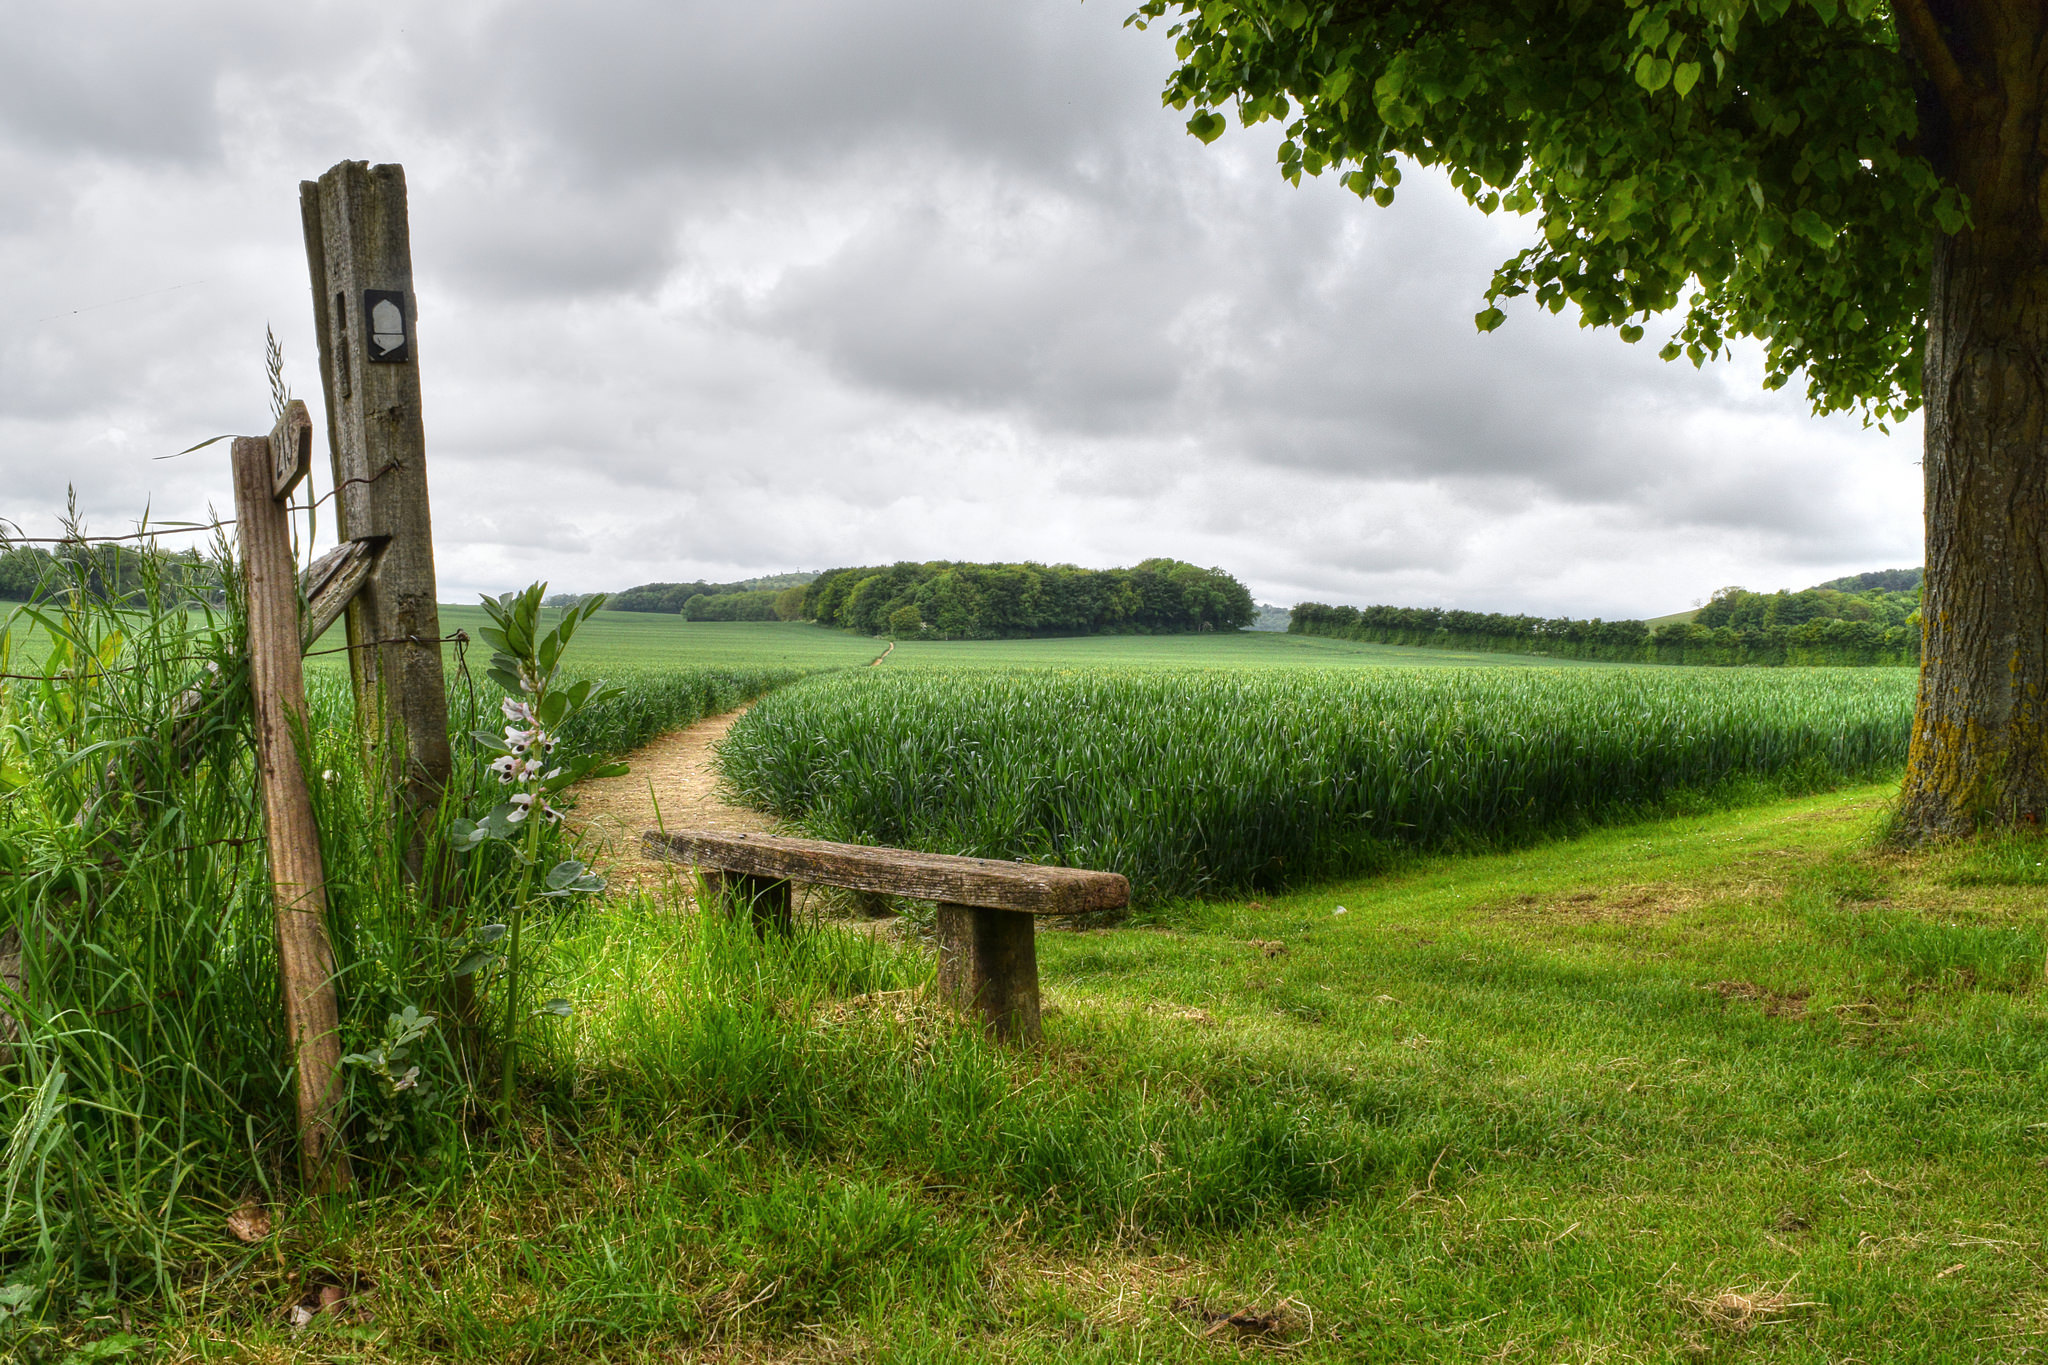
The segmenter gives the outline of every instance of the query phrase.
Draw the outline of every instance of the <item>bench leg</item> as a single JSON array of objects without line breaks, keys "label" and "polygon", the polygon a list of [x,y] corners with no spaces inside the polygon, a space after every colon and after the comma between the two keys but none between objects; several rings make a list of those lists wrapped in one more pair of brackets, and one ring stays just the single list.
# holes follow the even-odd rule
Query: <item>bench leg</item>
[{"label": "bench leg", "polygon": [[770,930],[786,935],[793,932],[793,886],[788,880],[729,873],[712,869],[699,869],[706,895],[725,898],[733,909],[747,908],[758,937],[765,938]]},{"label": "bench leg", "polygon": [[938,987],[941,998],[957,1010],[980,1019],[991,1034],[1006,1041],[1037,1043],[1042,1039],[1034,917],[1028,913],[941,903],[936,910],[939,951]]}]

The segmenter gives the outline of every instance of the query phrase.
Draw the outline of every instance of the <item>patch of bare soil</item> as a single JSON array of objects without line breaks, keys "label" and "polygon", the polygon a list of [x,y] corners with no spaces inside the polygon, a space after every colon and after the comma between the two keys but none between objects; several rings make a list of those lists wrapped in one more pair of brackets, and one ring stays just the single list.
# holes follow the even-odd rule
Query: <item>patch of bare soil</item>
[{"label": "patch of bare soil", "polygon": [[1507,913],[1540,917],[1566,917],[1594,922],[1633,923],[1653,922],[1696,908],[1710,898],[1703,888],[1681,885],[1626,885],[1601,891],[1583,890],[1549,900],[1527,893],[1499,907]]},{"label": "patch of bare soil", "polygon": [[630,770],[623,776],[584,782],[575,788],[577,803],[571,818],[592,841],[593,861],[615,888],[676,886],[687,893],[689,880],[680,868],[648,859],[639,851],[642,832],[654,829],[701,829],[732,832],[772,832],[777,825],[771,816],[729,803],[719,795],[714,747],[744,711],[734,711],[662,736],[626,757]]}]

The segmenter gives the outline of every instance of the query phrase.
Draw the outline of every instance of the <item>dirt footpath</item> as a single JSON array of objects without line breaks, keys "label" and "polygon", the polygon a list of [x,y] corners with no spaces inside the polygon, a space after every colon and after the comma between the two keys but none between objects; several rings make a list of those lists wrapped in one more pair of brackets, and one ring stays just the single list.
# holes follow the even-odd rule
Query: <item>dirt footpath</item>
[{"label": "dirt footpath", "polygon": [[615,888],[659,886],[672,875],[669,866],[642,857],[638,846],[643,831],[657,828],[768,832],[776,826],[772,817],[727,803],[717,795],[717,776],[713,748],[743,711],[734,711],[665,735],[626,757],[630,770],[625,776],[585,782],[576,786],[577,806],[570,819],[596,838],[595,861]]}]

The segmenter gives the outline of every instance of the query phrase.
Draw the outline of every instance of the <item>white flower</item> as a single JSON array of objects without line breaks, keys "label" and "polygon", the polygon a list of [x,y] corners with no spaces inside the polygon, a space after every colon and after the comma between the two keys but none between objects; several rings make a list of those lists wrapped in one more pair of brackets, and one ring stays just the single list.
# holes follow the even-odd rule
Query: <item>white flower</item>
[{"label": "white flower", "polygon": [[520,729],[508,726],[504,731],[507,747],[516,751],[524,751],[531,745],[539,732],[534,729]]},{"label": "white flower", "polygon": [[536,794],[522,793],[511,796],[511,803],[516,809],[507,817],[509,821],[515,823],[522,821],[530,811],[537,809],[550,823],[559,823],[564,814],[551,806]]},{"label": "white flower", "polygon": [[526,703],[508,697],[501,700],[501,709],[506,720],[531,722],[534,718],[530,707]]},{"label": "white flower", "polygon": [[336,781],[338,777],[337,771],[332,769],[327,769],[322,772],[322,781],[330,783]]},{"label": "white flower", "polygon": [[497,776],[501,782],[509,783],[515,779],[515,771],[519,765],[518,760],[511,755],[503,755],[494,760],[489,766],[489,770]]}]

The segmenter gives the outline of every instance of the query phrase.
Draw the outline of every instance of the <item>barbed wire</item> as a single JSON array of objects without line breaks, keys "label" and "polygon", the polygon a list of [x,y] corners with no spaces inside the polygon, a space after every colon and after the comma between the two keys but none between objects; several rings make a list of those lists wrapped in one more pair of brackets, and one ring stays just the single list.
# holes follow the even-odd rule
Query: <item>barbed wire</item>
[{"label": "barbed wire", "polygon": [[[40,537],[0,534],[0,548],[18,544],[78,545],[125,542],[151,539],[157,536],[215,531],[237,524],[237,518],[214,518],[204,521],[168,522],[150,529],[116,535],[72,535],[53,537]],[[286,512],[303,512],[316,510],[339,495],[343,488],[373,484],[389,473],[404,467],[401,461],[391,460],[372,475],[350,478],[311,502],[286,504]]]},{"label": "barbed wire", "polygon": [[460,647],[465,645],[471,640],[466,632],[458,630],[450,634],[437,637],[424,637],[409,635],[344,645],[321,650],[306,651],[302,657],[313,657],[381,647],[385,645],[403,643],[421,645],[453,643]]},{"label": "barbed wire", "polygon": [[[130,666],[92,667],[82,670],[66,670],[53,673],[26,673],[0,672],[0,680],[51,682],[108,675],[122,675],[155,671],[167,665],[185,662],[223,662],[219,655],[181,655]],[[309,658],[402,643],[419,645],[453,644],[457,647],[458,665],[467,674],[462,652],[472,638],[464,631],[458,630],[447,635],[432,637],[409,635],[302,652],[301,658]],[[238,663],[240,658],[228,661]]]}]

